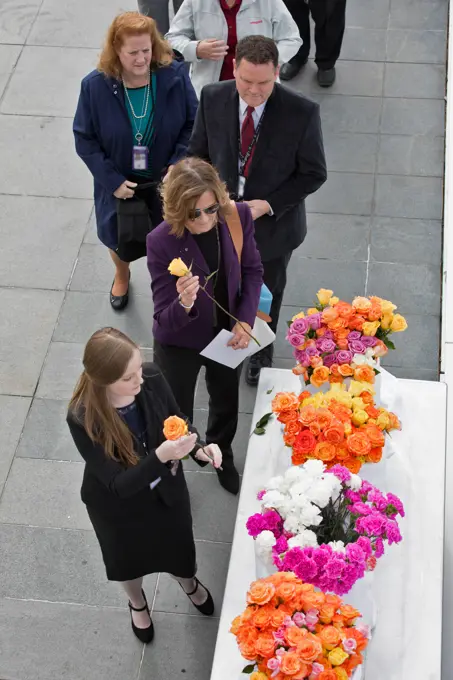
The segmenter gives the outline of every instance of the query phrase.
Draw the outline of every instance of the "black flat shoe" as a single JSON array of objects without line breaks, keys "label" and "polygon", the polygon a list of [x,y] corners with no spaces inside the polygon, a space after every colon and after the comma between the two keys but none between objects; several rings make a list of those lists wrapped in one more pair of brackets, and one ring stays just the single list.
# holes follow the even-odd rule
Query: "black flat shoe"
[{"label": "black flat shoe", "polygon": [[318,83],[321,87],[327,88],[332,86],[335,81],[336,77],[336,72],[334,67],[330,69],[324,70],[319,69],[317,73],[317,77]]},{"label": "black flat shoe", "polygon": [[[120,311],[126,307],[128,303],[129,299],[129,284],[128,289],[124,295],[120,296],[116,296],[112,294],[112,290],[115,282],[115,278],[111,286],[110,296],[110,303],[112,307],[115,311]],[[129,271],[129,281],[131,275]]]},{"label": "black flat shoe", "polygon": [[282,65],[279,74],[282,81],[288,81],[294,78],[307,63],[307,59],[302,60],[298,59],[292,60]]},{"label": "black flat shoe", "polygon": [[[128,603],[131,615],[131,623],[132,629],[136,637],[143,643],[148,644],[153,640],[154,636],[154,628],[149,609],[146,597],[144,592],[142,589],[142,594],[145,602],[145,606],[141,608],[136,608],[131,605],[130,600]],[[132,615],[132,611],[140,612],[146,610],[150,618],[150,626],[146,628],[138,628],[134,623]]]},{"label": "black flat shoe", "polygon": [[[180,585],[184,592],[190,600],[194,607],[202,614],[207,616],[211,616],[214,612],[215,607],[214,602],[210,593],[206,587],[202,584],[200,582],[197,577],[193,577],[196,583],[195,589],[189,593],[186,592],[181,584]],[[191,598],[198,590],[199,586],[202,586],[205,590],[207,594],[207,599],[203,604],[199,605],[195,604]]]},{"label": "black flat shoe", "polygon": [[220,485],[228,492],[234,495],[238,494],[240,487],[240,477],[232,459],[224,458],[222,462],[222,470],[216,468],[216,471]]},{"label": "black flat shoe", "polygon": [[255,354],[251,357],[247,366],[245,377],[246,383],[250,386],[255,387],[258,385],[260,373],[261,369],[265,367],[272,367],[272,358],[267,351],[260,351]]}]

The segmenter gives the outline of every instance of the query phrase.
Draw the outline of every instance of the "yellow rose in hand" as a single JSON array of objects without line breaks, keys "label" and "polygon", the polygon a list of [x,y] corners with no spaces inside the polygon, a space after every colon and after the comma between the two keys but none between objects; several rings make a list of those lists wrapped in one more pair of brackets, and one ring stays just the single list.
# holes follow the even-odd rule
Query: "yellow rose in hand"
[{"label": "yellow rose in hand", "polygon": [[319,313],[317,312],[319,311],[315,308],[309,308],[307,311],[307,316],[308,316]]},{"label": "yellow rose in hand", "polygon": [[392,312],[386,312],[382,317],[380,323],[382,330],[386,330],[390,329],[394,316]]},{"label": "yellow rose in hand", "polygon": [[349,656],[346,652],[339,647],[337,647],[332,650],[328,653],[328,658],[330,662],[333,666],[339,666],[344,663]]},{"label": "yellow rose in hand", "polygon": [[325,289],[321,288],[317,293],[317,297],[320,304],[324,306],[329,304],[330,301],[333,295],[333,291],[328,289]]},{"label": "yellow rose in hand", "polygon": [[181,258],[175,258],[169,263],[168,270],[170,274],[178,277],[182,277],[191,272],[190,270]]},{"label": "yellow rose in hand", "polygon": [[407,329],[407,323],[405,319],[402,315],[398,314],[395,314],[392,321],[391,327],[390,327],[393,332],[399,332],[403,331]]},{"label": "yellow rose in hand", "polygon": [[375,336],[376,333],[380,325],[380,321],[375,321],[373,322],[365,322],[363,323],[362,332],[365,336]]}]

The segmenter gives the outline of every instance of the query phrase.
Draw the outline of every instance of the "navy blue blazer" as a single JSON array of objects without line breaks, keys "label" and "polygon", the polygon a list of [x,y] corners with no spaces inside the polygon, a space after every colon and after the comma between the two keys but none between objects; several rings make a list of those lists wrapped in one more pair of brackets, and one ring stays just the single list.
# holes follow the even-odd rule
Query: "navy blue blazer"
[{"label": "navy blue blazer", "polygon": [[[93,71],[82,80],[80,95],[73,125],[76,151],[92,173],[94,180],[94,195],[98,237],[108,248],[117,249],[117,238],[116,198],[112,195],[120,185],[133,174],[132,165],[133,132],[126,108],[123,85],[116,79],[107,77],[98,71]],[[165,173],[167,168],[185,156],[194,122],[198,101],[184,63],[173,61],[170,65],[156,69],[156,109],[154,117],[155,134],[154,143],[150,151],[150,163],[153,173],[151,180],[159,181]]]}]

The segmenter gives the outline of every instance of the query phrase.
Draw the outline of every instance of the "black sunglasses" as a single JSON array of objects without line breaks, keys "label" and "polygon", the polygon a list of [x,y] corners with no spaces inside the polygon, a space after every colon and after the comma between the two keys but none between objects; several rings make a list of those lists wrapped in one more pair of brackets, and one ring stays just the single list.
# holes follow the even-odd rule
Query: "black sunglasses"
[{"label": "black sunglasses", "polygon": [[219,203],[216,203],[203,209],[196,208],[192,211],[189,212],[189,219],[194,220],[199,219],[203,213],[207,215],[214,215],[219,211],[220,207]]}]

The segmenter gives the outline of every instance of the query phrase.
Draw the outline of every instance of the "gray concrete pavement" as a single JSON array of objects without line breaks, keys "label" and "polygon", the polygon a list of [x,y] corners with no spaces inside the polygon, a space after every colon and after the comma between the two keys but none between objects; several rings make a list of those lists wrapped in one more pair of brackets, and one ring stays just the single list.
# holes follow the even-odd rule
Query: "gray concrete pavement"
[{"label": "gray concrete pavement", "polygon": [[[0,679],[5,680],[129,680],[208,680],[218,620],[207,620],[189,608],[183,593],[165,576],[147,578],[147,597],[153,604],[157,640],[145,650],[131,634],[125,600],[116,584],[106,582],[99,549],[78,493],[83,466],[68,434],[64,419],[65,406],[79,371],[83,343],[98,326],[114,324],[138,340],[150,357],[152,305],[145,262],[133,265],[131,304],[124,314],[114,314],[107,299],[113,273],[105,250],[97,241],[92,219],[91,178],[73,151],[71,124],[81,77],[93,66],[105,30],[117,10],[135,8],[134,1],[88,0],[0,0],[0,639]],[[290,349],[283,337],[286,318],[309,304],[319,286],[334,288],[338,295],[375,294],[393,299],[408,319],[409,331],[396,339],[400,349],[385,362],[397,376],[438,379],[444,107],[446,0],[348,0],[348,27],[335,87],[323,92],[315,83],[312,63],[290,85],[320,102],[330,175],[325,187],[307,201],[310,234],[292,258],[277,347],[277,366],[291,366]],[[201,579],[211,586],[220,611],[237,501],[221,490],[214,475],[190,467],[187,476],[193,504]],[[243,468],[255,392],[243,385],[236,451],[239,467]],[[197,424],[206,423],[207,394],[201,383],[197,397]]]}]

